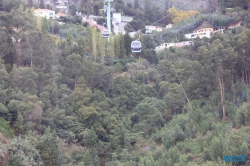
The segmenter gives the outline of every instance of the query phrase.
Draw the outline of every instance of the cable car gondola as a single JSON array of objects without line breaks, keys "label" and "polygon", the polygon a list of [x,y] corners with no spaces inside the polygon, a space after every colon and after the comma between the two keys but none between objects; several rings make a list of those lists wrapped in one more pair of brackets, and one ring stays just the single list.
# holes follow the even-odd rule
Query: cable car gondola
[{"label": "cable car gondola", "polygon": [[108,30],[103,30],[102,33],[102,37],[105,38],[109,38],[109,36],[110,34]]},{"label": "cable car gondola", "polygon": [[133,53],[136,52],[141,52],[141,50],[142,46],[140,41],[132,41],[131,46],[131,50]]}]

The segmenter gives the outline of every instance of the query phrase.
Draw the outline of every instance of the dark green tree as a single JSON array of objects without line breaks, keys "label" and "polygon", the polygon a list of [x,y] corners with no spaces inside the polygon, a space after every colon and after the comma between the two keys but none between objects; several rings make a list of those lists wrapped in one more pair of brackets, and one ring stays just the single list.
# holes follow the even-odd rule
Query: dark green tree
[{"label": "dark green tree", "polygon": [[41,157],[43,161],[44,165],[53,166],[60,166],[61,164],[61,154],[59,146],[59,140],[58,140],[55,132],[51,133],[50,132],[50,128],[47,128],[44,135],[38,141],[36,146],[39,151]]},{"label": "dark green tree", "polygon": [[44,17],[43,19],[42,17],[42,22],[41,29],[44,34],[47,34],[49,31],[49,24],[46,17]]},{"label": "dark green tree", "polygon": [[33,0],[28,0],[28,7],[32,8],[33,6]]},{"label": "dark green tree", "polygon": [[39,8],[44,9],[45,9],[45,7],[44,0],[40,0],[39,4]]},{"label": "dark green tree", "polygon": [[134,2],[134,7],[135,9],[140,8],[139,2],[140,1],[136,0]]}]

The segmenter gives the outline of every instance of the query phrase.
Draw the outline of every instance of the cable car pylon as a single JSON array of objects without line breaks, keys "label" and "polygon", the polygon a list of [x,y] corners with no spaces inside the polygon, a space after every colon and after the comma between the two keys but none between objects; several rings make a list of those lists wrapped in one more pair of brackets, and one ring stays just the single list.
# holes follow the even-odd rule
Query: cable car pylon
[{"label": "cable car pylon", "polygon": [[111,14],[110,2],[113,2],[113,0],[106,0],[104,1],[108,3],[107,10],[107,26],[108,30],[103,30],[103,36],[104,38],[108,38],[108,42],[109,40],[109,39],[111,32],[111,17],[110,12]]}]

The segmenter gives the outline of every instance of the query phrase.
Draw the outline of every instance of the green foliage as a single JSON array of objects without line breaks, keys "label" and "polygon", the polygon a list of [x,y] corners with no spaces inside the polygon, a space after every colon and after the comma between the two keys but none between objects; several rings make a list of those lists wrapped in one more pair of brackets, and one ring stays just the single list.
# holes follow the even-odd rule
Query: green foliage
[{"label": "green foliage", "polygon": [[245,103],[243,103],[241,107],[240,106],[236,112],[235,119],[236,123],[238,126],[243,125],[248,125],[249,123],[249,102]]},{"label": "green foliage", "polygon": [[38,141],[36,146],[39,151],[39,152],[44,164],[50,166],[57,166],[61,165],[61,157],[60,159],[61,154],[59,146],[59,143],[55,132],[51,133],[50,132],[50,128],[47,128],[44,135]]},{"label": "green foliage", "polygon": [[[132,54],[136,58],[131,58],[131,50],[130,46],[132,39],[128,34],[115,36],[111,35],[109,42],[94,28],[87,26],[75,25],[81,22],[81,17],[65,18],[66,22],[74,22],[74,24],[57,25],[56,21],[44,19],[37,25],[33,9],[27,9],[16,0],[10,1],[0,1],[0,46],[1,50],[0,57],[0,131],[2,135],[9,138],[0,144],[0,158],[2,163],[7,162],[11,165],[38,165],[38,160],[43,161],[44,165],[85,165],[89,166],[106,165],[130,166],[141,165],[163,166],[182,165],[224,165],[223,155],[249,155],[249,102],[247,90],[250,83],[249,55],[250,33],[248,29],[248,11],[242,14],[244,27],[239,28],[232,32],[227,30],[224,34],[215,34],[211,39],[196,39],[194,47],[178,48],[166,50],[157,55],[152,48],[164,41],[183,40],[183,34],[191,31],[200,26],[202,22],[206,21],[215,27],[226,26],[239,20],[234,16],[218,16],[218,14],[200,14],[175,24],[173,28],[155,35],[141,35],[143,50],[140,54]],[[113,2],[117,12],[133,16],[134,20],[130,23],[129,28],[140,29],[166,15],[154,4],[148,1],[143,5],[136,0],[133,8],[131,3],[127,4],[121,1]],[[99,1],[82,0],[70,7],[73,16],[76,8],[87,14],[98,14],[104,4]],[[214,10],[215,1],[209,0],[211,4],[203,10]],[[171,22],[171,18],[167,17],[158,23],[164,24]],[[25,137],[10,139],[15,135],[25,135]],[[173,1],[166,1],[165,8],[169,7]],[[47,25],[53,25],[49,33]],[[51,35],[50,33],[58,34],[62,37]]]},{"label": "green foliage", "polygon": [[27,165],[39,165],[43,162],[38,152],[35,148],[27,139],[28,138],[16,137],[13,139],[12,139],[11,143],[10,143],[8,152],[9,158],[8,166]]},{"label": "green foliage", "polygon": [[92,148],[97,146],[98,142],[97,136],[93,128],[93,126],[89,131],[89,129],[82,134],[84,135],[83,138],[84,136],[83,141],[83,145],[87,147]]},{"label": "green foliage", "polygon": [[9,123],[10,122],[8,122],[1,117],[0,118],[0,133],[1,133],[6,137],[13,137],[14,135],[14,131],[10,128]]}]

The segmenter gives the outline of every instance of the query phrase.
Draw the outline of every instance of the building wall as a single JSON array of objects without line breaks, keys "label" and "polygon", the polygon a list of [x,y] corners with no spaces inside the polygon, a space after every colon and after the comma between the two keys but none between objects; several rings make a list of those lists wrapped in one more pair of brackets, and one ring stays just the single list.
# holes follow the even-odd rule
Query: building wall
[{"label": "building wall", "polygon": [[155,46],[155,51],[158,52],[165,49],[166,48],[168,48],[172,46],[173,47],[183,47],[195,44],[192,42],[194,41],[182,41],[184,42],[172,43],[162,43],[160,46],[156,47]]},{"label": "building wall", "polygon": [[197,33],[195,33],[185,34],[185,37],[189,39],[200,37],[201,38],[205,37],[210,38],[211,36],[211,31],[201,31]]},{"label": "building wall", "polygon": [[34,11],[34,15],[36,16],[45,17],[45,15],[48,20],[50,17],[55,18],[55,11],[44,9],[38,9]]},{"label": "building wall", "polygon": [[158,31],[162,31],[164,29],[160,28],[155,29]]},{"label": "building wall", "polygon": [[196,33],[201,33],[209,31],[212,32],[213,30],[213,28],[204,28],[197,30]]},{"label": "building wall", "polygon": [[155,30],[157,28],[154,26],[146,26],[145,28],[149,30]]},{"label": "building wall", "polygon": [[167,30],[168,29],[172,28],[173,25],[171,24],[167,24],[169,25],[166,25]]},{"label": "building wall", "polygon": [[121,13],[113,13],[113,17],[115,20],[116,21],[121,22]]},{"label": "building wall", "polygon": [[148,25],[150,26],[145,26],[145,29],[150,30],[162,31],[164,29],[162,27],[156,26],[152,26]]}]

